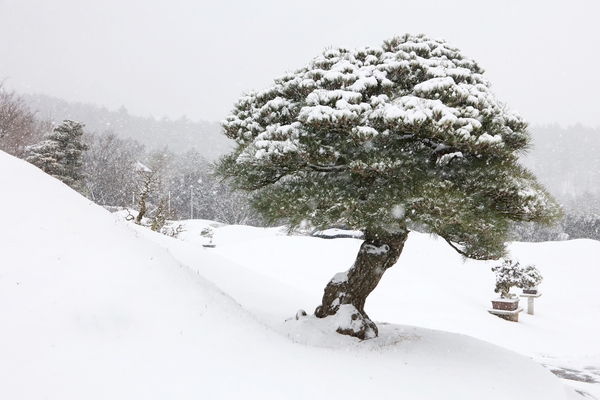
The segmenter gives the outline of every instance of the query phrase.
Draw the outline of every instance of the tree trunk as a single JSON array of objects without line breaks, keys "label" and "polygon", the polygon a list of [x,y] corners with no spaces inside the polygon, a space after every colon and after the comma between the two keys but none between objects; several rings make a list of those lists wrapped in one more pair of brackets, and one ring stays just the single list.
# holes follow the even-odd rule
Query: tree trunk
[{"label": "tree trunk", "polygon": [[353,266],[346,272],[336,274],[325,288],[322,303],[315,311],[315,316],[322,318],[329,316],[337,315],[339,324],[336,332],[364,339],[374,338],[379,334],[376,326],[370,319],[364,310],[364,306],[368,295],[375,289],[385,271],[396,263],[402,251],[408,235],[408,229],[403,231],[395,233],[381,232],[365,232],[365,239],[359,250],[358,254]]},{"label": "tree trunk", "polygon": [[145,191],[141,193],[139,204],[138,202],[139,207],[139,211],[137,216],[135,220],[135,223],[139,225],[141,222],[146,213],[147,209],[146,208],[146,198],[148,197],[148,193],[149,192]]}]

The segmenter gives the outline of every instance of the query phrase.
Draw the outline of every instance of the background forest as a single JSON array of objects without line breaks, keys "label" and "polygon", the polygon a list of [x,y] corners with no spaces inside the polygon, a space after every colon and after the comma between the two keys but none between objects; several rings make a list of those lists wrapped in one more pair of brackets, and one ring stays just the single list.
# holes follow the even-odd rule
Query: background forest
[{"label": "background forest", "polygon": [[[67,118],[85,124],[82,140],[88,149],[82,153],[82,180],[79,191],[94,202],[108,208],[140,210],[141,201],[145,201],[146,215],[151,219],[157,231],[163,229],[167,220],[182,219],[206,219],[231,224],[263,225],[261,219],[249,208],[248,197],[241,193],[231,191],[227,184],[214,178],[211,173],[211,163],[230,150],[232,143],[222,133],[217,122],[194,122],[185,117],[175,120],[130,115],[124,107],[114,111],[93,104],[73,103],[45,95],[22,95],[0,86],[0,149],[19,158],[26,158],[27,148],[43,140],[45,135]],[[548,227],[532,223],[519,223],[514,226],[514,239],[521,241],[540,241],[585,238],[600,240],[600,130],[577,125],[564,128],[558,125],[530,126],[534,146],[521,160],[539,179],[563,206],[564,216],[556,226]]]}]

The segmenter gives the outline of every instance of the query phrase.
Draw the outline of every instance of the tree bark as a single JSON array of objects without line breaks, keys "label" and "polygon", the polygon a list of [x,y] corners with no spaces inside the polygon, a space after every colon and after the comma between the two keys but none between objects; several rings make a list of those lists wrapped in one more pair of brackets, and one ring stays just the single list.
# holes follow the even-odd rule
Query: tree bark
[{"label": "tree bark", "polygon": [[408,236],[408,229],[403,231],[394,233],[383,232],[365,232],[365,239],[359,250],[357,257],[353,265],[348,271],[336,274],[325,288],[322,303],[315,311],[315,316],[322,318],[335,315],[339,318],[339,326],[336,332],[364,339],[368,339],[378,336],[377,326],[372,322],[364,310],[364,306],[368,295],[373,291],[378,284],[385,271],[396,263],[402,251]]},{"label": "tree bark", "polygon": [[147,210],[146,205],[146,199],[148,196],[148,191],[145,190],[142,194],[141,193],[139,204],[138,202],[139,207],[139,211],[137,216],[135,220],[135,223],[139,225],[145,215]]}]

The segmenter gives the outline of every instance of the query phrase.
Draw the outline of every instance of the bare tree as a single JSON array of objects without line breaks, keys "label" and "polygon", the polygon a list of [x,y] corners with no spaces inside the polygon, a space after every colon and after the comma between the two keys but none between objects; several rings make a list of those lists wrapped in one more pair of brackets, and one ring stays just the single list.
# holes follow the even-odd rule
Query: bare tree
[{"label": "bare tree", "polygon": [[250,207],[248,194],[246,193],[232,191],[228,182],[219,179],[213,176],[211,164],[205,159],[194,148],[182,155],[175,158],[174,174],[170,179],[169,190],[171,194],[171,205],[180,217],[196,218],[213,220],[228,224],[255,224],[259,221],[256,213]]},{"label": "bare tree", "polygon": [[132,197],[136,190],[136,182],[139,177],[135,167],[137,160],[143,157],[144,147],[136,141],[129,139],[122,139],[118,137],[111,131],[107,131],[101,134],[89,134],[87,138],[89,149],[84,155],[83,160],[85,194],[96,203],[105,206],[114,206],[125,207],[132,204]]},{"label": "bare tree", "polygon": [[20,158],[24,158],[25,148],[40,141],[44,133],[52,130],[52,124],[48,121],[41,121],[36,118],[36,112],[32,110],[25,100],[13,91],[6,90],[2,82],[0,82],[0,150]]},{"label": "bare tree", "polygon": [[210,175],[206,179],[205,185],[202,188],[205,206],[211,213],[211,219],[220,222],[233,225],[256,225],[259,220],[258,214],[250,205],[250,194],[239,191],[233,191],[227,181],[222,181]]},{"label": "bare tree", "polygon": [[169,194],[167,182],[173,176],[172,165],[173,155],[169,152],[167,148],[150,153],[147,160],[147,165],[137,163],[138,185],[138,200],[137,202],[138,212],[135,223],[142,224],[144,217],[151,217],[150,226],[152,230],[160,231],[168,218],[174,217],[169,205]]}]

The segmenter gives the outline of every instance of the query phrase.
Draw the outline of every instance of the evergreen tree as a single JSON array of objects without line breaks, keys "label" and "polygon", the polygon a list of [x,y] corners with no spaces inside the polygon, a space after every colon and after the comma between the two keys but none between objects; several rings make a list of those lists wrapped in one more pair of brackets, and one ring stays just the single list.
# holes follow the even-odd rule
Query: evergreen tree
[{"label": "evergreen tree", "polygon": [[41,169],[45,172],[77,190],[81,190],[82,172],[82,153],[89,147],[80,140],[83,134],[83,124],[67,119],[50,132],[44,135],[44,140],[37,144],[27,147],[26,154],[26,160]]},{"label": "evergreen tree", "polygon": [[527,149],[530,140],[526,122],[496,99],[478,64],[444,41],[420,36],[405,35],[385,41],[381,47],[327,49],[303,68],[275,80],[274,85],[262,91],[249,93],[239,99],[230,115],[222,123],[226,135],[237,142],[235,150],[218,161],[217,173],[230,179],[236,188],[252,192],[254,206],[269,220],[287,219],[292,228],[308,222],[320,229],[338,223],[364,231],[364,240],[354,264],[348,271],[336,275],[326,287],[322,302],[315,312],[317,318],[336,314],[341,321],[338,332],[364,338],[377,336],[377,329],[363,309],[367,296],[375,288],[384,272],[398,261],[411,227],[418,226],[438,235],[463,256],[475,259],[497,259],[504,256],[511,220],[552,222],[561,213],[558,205],[536,180],[518,161],[519,154]]}]

